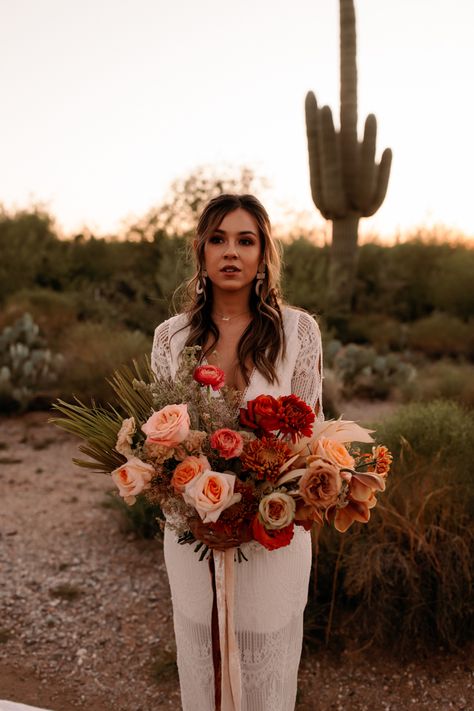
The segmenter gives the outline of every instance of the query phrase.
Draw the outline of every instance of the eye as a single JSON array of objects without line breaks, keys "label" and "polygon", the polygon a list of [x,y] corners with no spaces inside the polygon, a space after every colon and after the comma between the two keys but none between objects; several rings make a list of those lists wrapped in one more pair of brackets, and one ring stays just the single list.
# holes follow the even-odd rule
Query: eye
[{"label": "eye", "polygon": [[219,236],[216,235],[212,236],[211,236],[208,241],[213,244],[219,244],[222,240],[223,239]]},{"label": "eye", "polygon": [[254,244],[254,242],[252,239],[248,238],[243,238],[242,237],[241,242],[244,246],[250,246]]}]

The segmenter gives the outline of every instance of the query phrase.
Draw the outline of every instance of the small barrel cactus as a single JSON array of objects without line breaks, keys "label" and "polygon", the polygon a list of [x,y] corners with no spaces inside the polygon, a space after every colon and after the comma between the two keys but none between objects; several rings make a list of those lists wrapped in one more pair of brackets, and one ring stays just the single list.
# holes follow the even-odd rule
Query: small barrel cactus
[{"label": "small barrel cactus", "polygon": [[29,313],[25,313],[12,325],[5,328],[0,334],[0,407],[7,405],[9,409],[26,409],[31,402],[38,396],[41,390],[55,381],[63,361],[62,355],[50,352],[40,334],[39,329]]}]

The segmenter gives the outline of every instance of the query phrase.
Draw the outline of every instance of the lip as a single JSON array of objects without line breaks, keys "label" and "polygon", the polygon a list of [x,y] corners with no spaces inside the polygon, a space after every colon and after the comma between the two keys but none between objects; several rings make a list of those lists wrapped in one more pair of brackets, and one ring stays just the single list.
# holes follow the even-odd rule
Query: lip
[{"label": "lip", "polygon": [[225,267],[220,270],[222,273],[229,274],[234,274],[242,272],[240,271],[242,270],[237,267],[233,267],[231,271],[227,271],[228,267],[229,266]]}]

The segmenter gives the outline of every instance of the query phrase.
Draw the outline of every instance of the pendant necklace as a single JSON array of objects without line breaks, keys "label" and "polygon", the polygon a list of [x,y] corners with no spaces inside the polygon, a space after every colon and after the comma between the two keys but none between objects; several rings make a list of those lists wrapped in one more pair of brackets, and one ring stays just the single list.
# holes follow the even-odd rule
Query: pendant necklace
[{"label": "pendant necklace", "polygon": [[220,317],[222,321],[226,321],[227,322],[239,317],[245,314],[247,315],[251,312],[246,311],[239,314],[237,314],[233,316],[225,316],[222,314],[216,311],[215,314]]}]

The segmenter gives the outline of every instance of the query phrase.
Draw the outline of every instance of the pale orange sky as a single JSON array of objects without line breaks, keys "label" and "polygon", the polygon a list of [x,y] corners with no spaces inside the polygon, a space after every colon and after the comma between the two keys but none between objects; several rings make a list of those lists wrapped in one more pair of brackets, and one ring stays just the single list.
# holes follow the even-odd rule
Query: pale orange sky
[{"label": "pale orange sky", "polygon": [[[0,182],[0,201],[6,208],[25,207],[33,201],[44,202],[67,234],[85,226],[100,234],[115,233],[129,215],[142,216],[151,206],[159,204],[172,180],[186,175],[200,164],[246,165],[271,181],[271,190],[261,196],[276,222],[287,208],[306,213],[317,222],[319,218],[310,198],[303,102],[308,89],[314,90],[320,103],[329,103],[338,119],[338,0],[172,0],[0,0],[0,84],[2,88]],[[443,223],[474,237],[471,166],[474,158],[473,122],[474,4],[471,0],[357,0],[360,131],[367,113],[375,112],[379,123],[378,154],[388,145],[395,151],[392,175],[386,202],[375,216],[363,222],[363,229],[389,236],[422,224]]]}]

